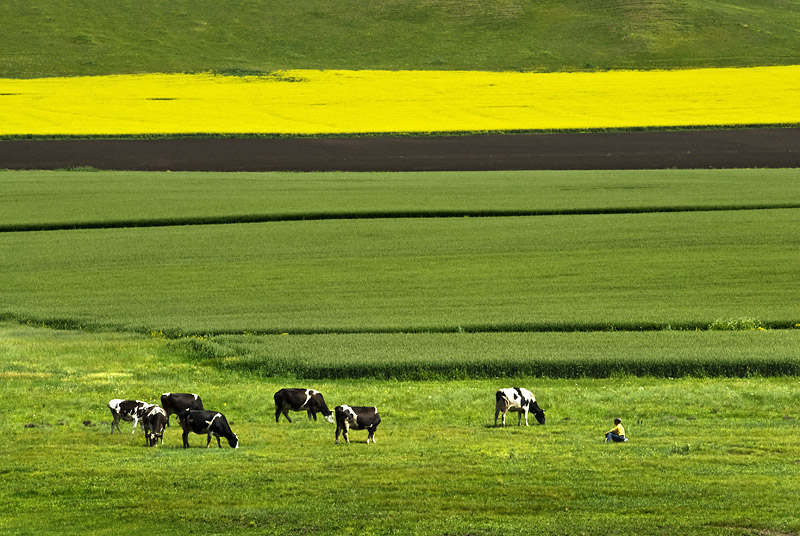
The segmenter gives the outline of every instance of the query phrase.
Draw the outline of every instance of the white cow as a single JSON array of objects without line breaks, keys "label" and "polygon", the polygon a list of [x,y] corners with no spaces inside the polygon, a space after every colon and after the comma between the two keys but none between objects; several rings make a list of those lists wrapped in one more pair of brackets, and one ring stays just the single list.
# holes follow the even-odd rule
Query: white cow
[{"label": "white cow", "polygon": [[502,426],[506,425],[506,416],[507,412],[518,412],[518,425],[521,425],[522,416],[524,415],[526,427],[528,424],[528,413],[532,412],[539,424],[545,425],[545,413],[538,405],[533,394],[528,390],[524,388],[505,388],[496,392],[496,401],[495,426],[497,426],[497,420],[498,416],[502,411]]},{"label": "white cow", "polygon": [[142,420],[152,405],[138,400],[111,399],[107,405],[110,410],[112,415],[111,434],[113,435],[115,426],[117,431],[121,433],[119,426],[119,420],[133,422],[132,434],[134,433],[139,420]]}]

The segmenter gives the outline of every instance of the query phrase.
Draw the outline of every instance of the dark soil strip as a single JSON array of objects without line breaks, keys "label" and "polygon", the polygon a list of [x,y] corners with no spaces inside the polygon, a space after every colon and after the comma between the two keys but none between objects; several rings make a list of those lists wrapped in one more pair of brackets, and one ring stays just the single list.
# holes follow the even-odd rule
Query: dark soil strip
[{"label": "dark soil strip", "polygon": [[113,170],[257,171],[462,171],[543,169],[562,170],[707,168],[800,167],[800,128],[743,128],[724,130],[653,131],[401,137],[292,138],[219,138],[11,140],[0,141],[0,169],[65,169],[84,166]]}]

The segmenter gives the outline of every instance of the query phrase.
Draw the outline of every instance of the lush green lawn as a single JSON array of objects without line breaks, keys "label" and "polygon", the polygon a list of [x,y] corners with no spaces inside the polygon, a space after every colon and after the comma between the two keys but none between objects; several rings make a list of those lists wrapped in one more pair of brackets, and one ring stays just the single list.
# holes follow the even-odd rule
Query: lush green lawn
[{"label": "lush green lawn", "polygon": [[436,2],[421,0],[396,0],[341,2],[324,0],[308,3],[289,0],[200,2],[185,0],[112,3],[94,0],[77,3],[64,0],[6,0],[0,4],[0,19],[5,23],[0,39],[1,77],[39,77],[151,72],[261,72],[293,68],[336,69],[592,70],[793,64],[800,62],[799,11],[795,0],[764,2],[745,0],[721,3],[696,0],[655,2],[633,0],[599,3],[587,0],[527,2],[523,0],[447,0]]},{"label": "lush green lawn", "polygon": [[[751,534],[758,531],[797,532],[800,527],[793,496],[799,481],[797,378],[683,380],[625,377],[603,380],[516,379],[415,382],[340,379],[312,382],[254,376],[192,364],[173,354],[167,341],[139,335],[54,331],[8,324],[0,326],[0,374],[4,383],[0,429],[7,441],[0,454],[0,531],[4,534],[60,534],[86,530],[100,534],[139,534],[156,529],[161,533],[268,534],[497,534],[518,533],[535,525],[537,534]],[[183,390],[200,393],[208,407],[225,413],[241,440],[241,449],[205,450],[202,436],[191,437],[192,450],[182,450],[178,428],[168,429],[163,447],[145,449],[140,432],[110,435],[107,399],[119,397],[156,401],[161,392]],[[311,424],[298,412],[294,424],[273,422],[272,392],[288,385],[320,388],[331,406],[342,403],[377,405],[383,417],[375,445],[366,446],[364,432],[353,432],[351,446],[333,444],[333,426],[323,421]],[[531,388],[548,414],[546,426],[493,428],[494,390],[517,384]],[[606,446],[601,439],[615,416],[623,417],[631,442]]]},{"label": "lush green lawn", "polygon": [[248,173],[0,171],[0,230],[53,226],[130,225],[181,223],[291,218],[426,215],[530,214],[751,208],[799,205],[798,171],[794,169],[742,169],[734,170],[530,171],[390,173]]}]

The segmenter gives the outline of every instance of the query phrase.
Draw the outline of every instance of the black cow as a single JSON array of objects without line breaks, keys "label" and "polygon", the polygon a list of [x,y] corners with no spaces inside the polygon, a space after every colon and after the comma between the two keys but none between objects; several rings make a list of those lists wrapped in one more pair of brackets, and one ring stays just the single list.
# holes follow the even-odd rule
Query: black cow
[{"label": "black cow", "polygon": [[283,414],[290,423],[292,422],[289,416],[289,411],[307,411],[308,419],[317,420],[317,413],[321,413],[329,422],[334,423],[332,413],[328,408],[321,393],[313,389],[291,388],[286,388],[278,390],[274,395],[276,422],[279,422],[280,415]]},{"label": "black cow", "polygon": [[368,432],[367,445],[371,439],[374,444],[375,442],[374,434],[381,420],[376,407],[366,407],[341,405],[335,407],[335,415],[337,428],[335,434],[335,443],[338,444],[340,432],[343,432],[344,439],[349,444],[349,437],[348,433],[349,429],[358,430],[362,430],[366,429]]},{"label": "black cow", "polygon": [[502,412],[502,426],[506,425],[506,413],[509,411],[519,413],[518,418],[518,425],[520,425],[523,414],[526,426],[528,426],[528,413],[532,411],[539,424],[545,425],[545,412],[538,405],[533,394],[528,390],[524,388],[505,388],[496,392],[496,402],[495,425],[496,427],[498,415]]},{"label": "black cow", "polygon": [[167,426],[169,426],[169,416],[172,414],[178,414],[187,409],[201,410],[204,409],[201,398],[197,394],[185,393],[165,393],[161,395],[161,404],[167,415]]},{"label": "black cow", "polygon": [[168,421],[168,415],[164,409],[156,405],[151,405],[142,419],[142,427],[145,435],[146,445],[151,447],[157,445],[160,439],[163,444],[163,435],[166,424]]},{"label": "black cow", "polygon": [[183,448],[189,448],[188,437],[189,433],[193,432],[201,435],[206,433],[208,437],[207,446],[209,448],[212,436],[217,438],[218,446],[221,448],[220,437],[224,437],[232,448],[238,448],[239,444],[237,435],[232,432],[227,420],[223,414],[214,411],[198,410],[190,410],[188,409],[178,414],[180,424],[183,429]]},{"label": "black cow", "polygon": [[111,434],[113,435],[115,426],[117,431],[121,433],[119,426],[119,420],[133,422],[132,434],[134,433],[139,420],[143,418],[146,412],[153,405],[137,400],[111,399],[107,405],[110,410],[112,415]]}]

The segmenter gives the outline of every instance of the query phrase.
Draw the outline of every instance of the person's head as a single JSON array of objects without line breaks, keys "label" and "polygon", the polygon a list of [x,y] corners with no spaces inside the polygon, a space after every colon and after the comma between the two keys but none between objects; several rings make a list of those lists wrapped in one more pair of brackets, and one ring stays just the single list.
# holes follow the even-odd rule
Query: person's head
[{"label": "person's head", "polygon": [[614,424],[617,425],[622,423],[620,422],[622,422],[620,418],[615,418],[614,420]]}]

